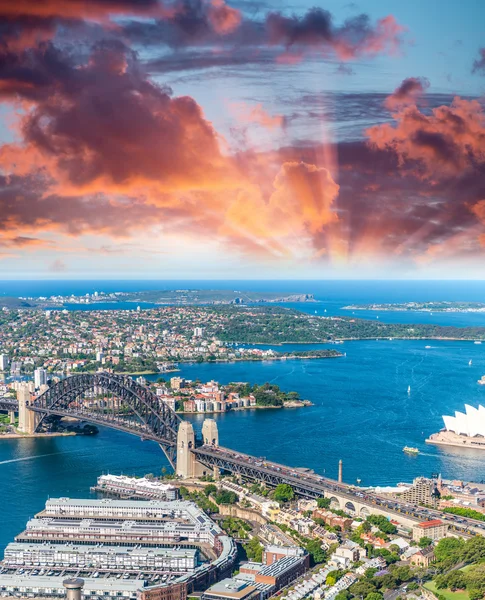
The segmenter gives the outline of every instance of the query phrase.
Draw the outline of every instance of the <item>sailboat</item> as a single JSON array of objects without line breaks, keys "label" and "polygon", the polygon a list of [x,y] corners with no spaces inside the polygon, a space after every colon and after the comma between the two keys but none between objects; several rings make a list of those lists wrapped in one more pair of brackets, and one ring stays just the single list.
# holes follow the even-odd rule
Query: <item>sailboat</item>
[{"label": "sailboat", "polygon": [[411,392],[411,387],[412,386],[408,385],[407,393],[410,394]]}]

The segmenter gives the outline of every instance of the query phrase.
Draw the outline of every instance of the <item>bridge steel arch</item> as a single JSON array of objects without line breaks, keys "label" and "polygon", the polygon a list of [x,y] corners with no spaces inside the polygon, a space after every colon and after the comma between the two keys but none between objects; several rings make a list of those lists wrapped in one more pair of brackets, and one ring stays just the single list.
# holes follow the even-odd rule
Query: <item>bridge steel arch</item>
[{"label": "bridge steel arch", "polygon": [[[42,414],[43,418],[48,415],[67,416],[78,418],[91,423],[112,428],[136,435],[144,439],[158,442],[173,468],[176,466],[177,432],[181,419],[167,404],[162,401],[146,387],[137,383],[130,377],[104,372],[92,374],[78,374],[63,379],[36,398],[29,409]],[[118,410],[94,411],[86,408],[76,400],[84,393],[98,388],[111,393],[122,401],[130,410],[130,414],[122,413]]]}]

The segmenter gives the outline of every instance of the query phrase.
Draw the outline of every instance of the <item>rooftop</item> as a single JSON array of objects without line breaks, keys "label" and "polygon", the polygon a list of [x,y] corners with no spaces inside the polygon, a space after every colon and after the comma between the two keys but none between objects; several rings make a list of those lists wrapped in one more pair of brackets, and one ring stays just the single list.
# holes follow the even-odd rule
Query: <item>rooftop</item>
[{"label": "rooftop", "polygon": [[431,520],[420,523],[416,526],[423,529],[427,529],[440,526],[444,524],[443,521],[439,520],[440,519],[434,519],[436,520]]}]

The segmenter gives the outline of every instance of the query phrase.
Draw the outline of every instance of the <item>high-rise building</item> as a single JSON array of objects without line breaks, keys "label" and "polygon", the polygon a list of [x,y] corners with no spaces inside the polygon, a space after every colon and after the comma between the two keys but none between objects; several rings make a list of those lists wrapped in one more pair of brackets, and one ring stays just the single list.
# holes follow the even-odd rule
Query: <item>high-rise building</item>
[{"label": "high-rise building", "polygon": [[204,328],[200,327],[195,327],[194,330],[194,337],[202,337],[204,332]]},{"label": "high-rise building", "polygon": [[0,354],[0,371],[7,371],[9,366],[9,359],[8,355],[4,354]]},{"label": "high-rise building", "polygon": [[47,383],[47,374],[46,370],[42,368],[39,368],[34,370],[34,383],[35,389],[39,389],[42,385],[46,385]]},{"label": "high-rise building", "polygon": [[14,361],[11,363],[10,370],[11,375],[15,377],[20,376],[22,364],[23,363]]}]

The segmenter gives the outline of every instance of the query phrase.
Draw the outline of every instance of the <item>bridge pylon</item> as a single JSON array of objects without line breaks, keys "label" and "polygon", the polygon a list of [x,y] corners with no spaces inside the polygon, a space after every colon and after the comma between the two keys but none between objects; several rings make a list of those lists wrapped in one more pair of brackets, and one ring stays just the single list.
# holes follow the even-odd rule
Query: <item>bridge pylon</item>
[{"label": "bridge pylon", "polygon": [[20,432],[28,434],[33,434],[35,431],[41,419],[41,415],[29,409],[29,407],[33,401],[28,385],[25,383],[18,388],[17,395],[19,410],[19,424],[18,428]]},{"label": "bridge pylon", "polygon": [[[195,455],[192,451],[196,446],[196,439],[193,425],[187,421],[182,421],[179,426],[177,436],[177,451],[176,472],[177,476],[184,478],[195,478],[212,473],[211,469],[197,460]],[[218,431],[216,422],[212,419],[206,419],[203,424],[202,433],[204,444],[218,446]],[[217,470],[216,477],[218,474],[218,468]]]},{"label": "bridge pylon", "polygon": [[[217,447],[219,444],[219,440],[218,429],[216,421],[208,418],[204,420],[202,430],[202,436],[203,444]],[[213,474],[215,479],[219,479],[220,475],[220,469],[217,467],[213,467]]]}]

